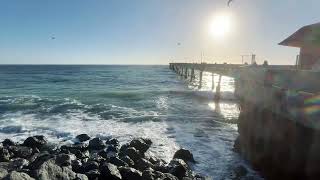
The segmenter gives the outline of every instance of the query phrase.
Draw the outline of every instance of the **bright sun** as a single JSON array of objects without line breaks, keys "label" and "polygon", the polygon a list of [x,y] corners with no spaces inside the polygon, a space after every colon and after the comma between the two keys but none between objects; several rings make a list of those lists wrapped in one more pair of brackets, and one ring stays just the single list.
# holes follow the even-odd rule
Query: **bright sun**
[{"label": "bright sun", "polygon": [[226,14],[219,14],[215,16],[214,17],[211,21],[210,26],[210,33],[213,37],[218,38],[222,38],[226,36],[231,30],[232,23],[231,22],[231,17],[230,15],[225,13]]}]

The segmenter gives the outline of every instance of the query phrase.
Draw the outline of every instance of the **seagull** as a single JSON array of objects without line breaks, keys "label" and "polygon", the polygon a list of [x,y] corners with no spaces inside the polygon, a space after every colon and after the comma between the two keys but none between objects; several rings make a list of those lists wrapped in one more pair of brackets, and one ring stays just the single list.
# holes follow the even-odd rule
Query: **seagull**
[{"label": "seagull", "polygon": [[178,46],[182,45],[180,44],[182,43],[177,43]]},{"label": "seagull", "polygon": [[51,40],[55,40],[56,38],[55,37],[51,37]]},{"label": "seagull", "polygon": [[230,8],[230,5],[233,0],[228,0],[228,5]]}]

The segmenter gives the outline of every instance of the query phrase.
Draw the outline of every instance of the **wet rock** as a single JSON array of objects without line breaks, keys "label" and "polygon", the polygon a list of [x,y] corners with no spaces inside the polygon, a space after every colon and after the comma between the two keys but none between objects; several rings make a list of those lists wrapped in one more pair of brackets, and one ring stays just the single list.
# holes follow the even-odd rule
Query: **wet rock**
[{"label": "wet rock", "polygon": [[99,169],[99,163],[95,161],[90,161],[85,163],[84,162],[83,167],[85,172],[90,172],[88,171]]},{"label": "wet rock", "polygon": [[93,180],[98,180],[100,175],[100,174],[99,170],[95,169],[93,170],[92,170],[88,172],[85,173],[88,178],[88,179]]},{"label": "wet rock", "polygon": [[76,156],[72,154],[61,154],[57,155],[55,159],[55,163],[60,166],[70,166],[73,160],[76,160]]},{"label": "wet rock", "polygon": [[11,173],[7,175],[4,179],[7,180],[34,180],[34,178],[32,178],[27,174],[22,172],[12,171]]},{"label": "wet rock", "polygon": [[33,149],[29,147],[23,146],[10,146],[9,148],[9,152],[10,150],[14,155],[16,157],[25,158],[29,158],[33,153]]},{"label": "wet rock", "polygon": [[76,135],[76,139],[77,139],[81,142],[86,142],[84,141],[90,140],[90,136],[86,134],[81,134],[77,136]]},{"label": "wet rock", "polygon": [[111,145],[109,145],[107,149],[108,152],[111,152],[118,153],[119,150],[117,146]]},{"label": "wet rock", "polygon": [[2,179],[8,175],[8,171],[6,169],[2,168],[0,168],[0,179]]},{"label": "wet rock", "polygon": [[72,150],[71,153],[73,153],[77,158],[82,159],[89,158],[90,156],[90,154],[88,150],[83,151],[77,150]]},{"label": "wet rock", "polygon": [[6,139],[2,142],[3,146],[15,146],[16,145],[13,141],[9,139]]},{"label": "wet rock", "polygon": [[179,150],[175,152],[175,153],[173,157],[175,159],[181,159],[185,161],[186,162],[195,162],[193,155],[190,151],[182,148],[182,149]]},{"label": "wet rock", "polygon": [[66,179],[75,179],[76,177],[76,173],[74,172],[69,168],[65,167],[61,167],[56,164],[54,159],[50,159],[42,164],[36,171],[36,175],[37,179],[42,180],[47,180]]},{"label": "wet rock", "polygon": [[106,144],[99,138],[95,138],[89,141],[89,149],[94,150],[100,150],[106,148]]},{"label": "wet rock", "polygon": [[36,157],[34,161],[31,161],[30,165],[29,163],[29,169],[31,170],[35,170],[39,169],[42,164],[50,159],[52,159],[54,156],[50,154],[46,153],[41,153],[43,154],[40,154]]},{"label": "wet rock", "polygon": [[129,165],[127,166],[134,167],[134,165],[135,165],[133,160],[128,156],[124,156],[119,158],[126,163],[127,164]]},{"label": "wet rock", "polygon": [[120,149],[120,153],[125,153],[126,150],[130,147],[129,144],[123,144]]},{"label": "wet rock", "polygon": [[73,180],[88,180],[88,177],[86,175],[82,174],[76,174],[76,178]]},{"label": "wet rock", "polygon": [[85,173],[84,169],[82,165],[83,165],[81,161],[79,160],[75,160],[71,162],[72,170],[77,173]]},{"label": "wet rock", "polygon": [[243,177],[247,175],[248,171],[244,166],[240,165],[238,166],[234,169],[234,170],[236,177],[239,178]]},{"label": "wet rock", "polygon": [[64,151],[70,152],[74,154],[76,154],[73,152],[77,151],[81,151],[82,152],[87,150],[88,148],[88,144],[84,143],[79,143],[75,144],[70,144],[61,146],[61,150]]},{"label": "wet rock", "polygon": [[142,180],[142,173],[139,171],[133,168],[127,167],[120,167],[118,168],[119,170],[123,180]]},{"label": "wet rock", "polygon": [[29,137],[24,141],[23,145],[28,147],[41,149],[43,146],[47,144],[47,141],[45,137],[43,136],[32,136],[34,137]]},{"label": "wet rock", "polygon": [[130,147],[134,147],[135,149],[139,150],[140,153],[144,154],[150,147],[152,143],[151,141],[146,139],[140,138],[136,139],[135,139],[131,141],[129,145]]},{"label": "wet rock", "polygon": [[118,157],[111,157],[109,160],[109,162],[117,166],[127,166],[129,165]]},{"label": "wet rock", "polygon": [[101,176],[102,179],[119,180],[123,179],[122,178],[122,177],[119,170],[118,170],[117,166],[113,165],[115,164],[108,163],[104,163],[100,168]]},{"label": "wet rock", "polygon": [[115,146],[119,146],[119,144],[120,144],[118,140],[113,138],[113,139],[108,140],[107,139],[106,144]]},{"label": "wet rock", "polygon": [[137,161],[138,159],[142,158],[142,156],[138,150],[137,151],[134,147],[130,147],[126,149],[123,153],[125,155],[129,156],[133,161]]},{"label": "wet rock", "polygon": [[19,170],[21,170],[29,165],[29,161],[25,159],[21,158],[15,158],[17,159],[12,159],[9,164],[10,169]]},{"label": "wet rock", "polygon": [[168,166],[169,172],[170,173],[177,177],[177,178],[181,180],[182,179],[184,178],[182,177],[187,177],[188,175],[189,168],[187,164],[186,164],[184,160],[180,159],[173,159],[169,164]]},{"label": "wet rock", "polygon": [[0,162],[5,162],[9,161],[11,156],[8,150],[9,149],[4,148],[0,148]]},{"label": "wet rock", "polygon": [[153,164],[147,160],[143,158],[140,159],[135,162],[135,168],[141,171],[143,171],[149,168],[153,168]]},{"label": "wet rock", "polygon": [[[175,176],[169,173],[165,173],[163,174],[164,176],[163,180],[177,180],[179,179]],[[197,180],[199,179],[194,179]]]}]

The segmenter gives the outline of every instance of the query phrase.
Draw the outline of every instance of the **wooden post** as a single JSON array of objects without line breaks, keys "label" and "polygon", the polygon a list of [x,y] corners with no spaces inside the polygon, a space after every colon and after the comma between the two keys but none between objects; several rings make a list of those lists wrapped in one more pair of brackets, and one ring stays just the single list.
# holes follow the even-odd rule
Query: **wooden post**
[{"label": "wooden post", "polygon": [[220,93],[221,86],[221,82],[222,76],[220,73],[218,83],[216,90],[216,93],[214,98],[217,102],[218,101],[220,100],[221,92]]},{"label": "wooden post", "polygon": [[192,68],[191,73],[191,77],[190,81],[194,81],[193,80],[195,77],[194,72],[194,68]]},{"label": "wooden post", "polygon": [[202,87],[202,81],[203,71],[200,71],[199,85],[199,89],[203,88]]},{"label": "wooden post", "polygon": [[213,91],[215,87],[214,80],[214,73],[212,73],[212,89]]},{"label": "wooden post", "polygon": [[187,75],[188,72],[188,68],[186,66],[184,76],[187,80],[188,74]]}]

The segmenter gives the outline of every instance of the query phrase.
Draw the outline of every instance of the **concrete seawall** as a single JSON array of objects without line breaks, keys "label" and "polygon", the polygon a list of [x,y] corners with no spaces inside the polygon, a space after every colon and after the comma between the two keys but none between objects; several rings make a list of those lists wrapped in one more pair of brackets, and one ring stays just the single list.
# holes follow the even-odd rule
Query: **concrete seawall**
[{"label": "concrete seawall", "polygon": [[292,120],[275,113],[267,109],[262,109],[251,103],[244,101],[240,103],[241,111],[239,118],[238,125],[239,136],[235,143],[235,150],[239,152],[242,156],[250,162],[255,169],[259,171],[268,179],[320,179],[320,131],[315,129],[304,126]]}]

